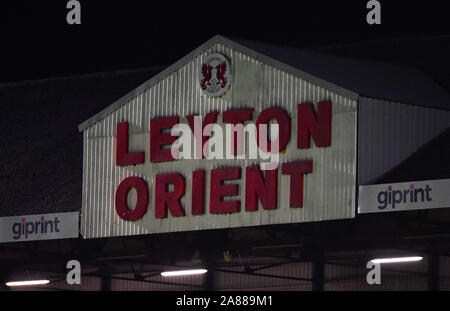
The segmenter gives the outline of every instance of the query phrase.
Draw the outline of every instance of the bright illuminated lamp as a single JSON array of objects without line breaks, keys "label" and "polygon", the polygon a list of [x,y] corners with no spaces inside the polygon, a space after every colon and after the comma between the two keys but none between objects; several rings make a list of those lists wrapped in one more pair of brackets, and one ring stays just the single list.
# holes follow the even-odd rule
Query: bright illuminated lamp
[{"label": "bright illuminated lamp", "polygon": [[207,272],[207,270],[205,269],[195,269],[191,270],[186,270],[172,271],[162,272],[161,275],[167,277],[174,276],[193,275],[203,274]]},{"label": "bright illuminated lamp", "polygon": [[412,257],[406,257],[388,258],[382,258],[370,260],[374,263],[396,263],[411,262],[420,261],[424,258],[420,256],[414,256]]},{"label": "bright illuminated lamp", "polygon": [[32,280],[28,281],[21,281],[7,282],[6,285],[11,287],[16,286],[27,286],[38,285],[42,285],[50,283],[50,281],[48,280]]}]

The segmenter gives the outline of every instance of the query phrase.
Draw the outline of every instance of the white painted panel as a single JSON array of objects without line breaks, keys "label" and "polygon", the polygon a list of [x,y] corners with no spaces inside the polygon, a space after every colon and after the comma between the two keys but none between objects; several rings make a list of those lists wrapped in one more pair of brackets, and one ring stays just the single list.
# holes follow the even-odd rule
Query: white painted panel
[{"label": "white painted panel", "polygon": [[359,101],[358,116],[358,185],[370,184],[378,178],[392,169],[410,156],[426,143],[450,127],[450,112],[438,109],[416,106],[360,97]]},{"label": "white painted panel", "polygon": [[[85,165],[84,170],[82,236],[88,238],[234,227],[319,221],[334,219],[352,218],[355,214],[356,168],[356,133],[357,105],[356,101],[348,99],[265,64],[224,46],[217,44],[174,72],[166,78],[139,94],[125,105],[85,130]],[[261,210],[249,213],[244,211],[245,166],[256,162],[245,160],[187,160],[164,163],[149,163],[149,130],[150,118],[177,115],[183,117],[195,113],[203,115],[210,111],[222,112],[231,109],[254,107],[254,121],[262,110],[272,106],[283,107],[292,119],[292,135],[285,154],[281,154],[281,162],[314,159],[314,172],[305,176],[303,208],[289,208],[289,177],[279,175],[278,211]],[[332,146],[325,148],[318,148],[313,145],[311,149],[301,150],[296,148],[297,103],[309,102],[316,103],[323,100],[332,100]],[[228,215],[209,215],[209,171],[213,168],[239,166],[243,168],[240,188],[241,212]],[[154,218],[154,176],[159,173],[178,172],[185,176],[187,183],[186,194],[182,200],[187,216],[158,219]],[[147,182],[150,190],[150,202],[148,210],[142,219],[132,222],[121,220],[114,211],[115,190],[120,182],[128,176],[140,176]],[[198,84],[199,67],[204,57],[211,52],[224,53],[232,62],[233,83],[228,91],[221,98],[211,98],[203,95]],[[116,123],[127,120],[130,124],[130,152],[146,150],[146,164],[123,167],[115,166]],[[191,216],[190,204],[191,198],[191,172],[197,169],[207,169],[206,214],[201,216]],[[217,122],[221,124],[221,114]]]}]

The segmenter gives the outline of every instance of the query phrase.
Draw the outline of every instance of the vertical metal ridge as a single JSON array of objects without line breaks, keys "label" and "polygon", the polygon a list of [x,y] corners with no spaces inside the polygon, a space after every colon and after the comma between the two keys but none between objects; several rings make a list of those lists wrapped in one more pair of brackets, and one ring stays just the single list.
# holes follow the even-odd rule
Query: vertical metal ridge
[{"label": "vertical metal ridge", "polygon": [[422,107],[368,98],[360,98],[358,112],[359,116],[358,159],[358,180],[359,184],[366,184],[381,176],[389,171],[415,152],[427,142],[441,133],[450,126],[450,112],[428,107]]},{"label": "vertical metal ridge", "polygon": [[[274,221],[281,223],[292,222],[317,221],[326,219],[347,218],[354,216],[354,192],[356,173],[356,143],[346,141],[356,137],[355,131],[356,117],[356,102],[282,71],[222,45],[217,45],[192,60],[152,87],[135,96],[126,104],[84,131],[85,164],[84,171],[85,176],[82,231],[85,238],[161,232],[190,226],[194,229],[203,229],[208,227],[221,228],[240,225],[247,221],[253,225],[268,224]],[[195,113],[203,116],[209,111],[222,111],[252,106],[255,110],[254,120],[263,109],[272,106],[277,106],[289,111],[293,130],[297,125],[297,103],[312,102],[317,107],[317,101],[331,99],[333,103],[333,119],[332,148],[314,148],[307,150],[297,150],[295,136],[291,137],[286,153],[281,158],[281,162],[314,158],[314,174],[305,176],[305,195],[309,208],[297,209],[287,209],[286,197],[279,197],[279,206],[287,211],[283,214],[270,215],[262,209],[250,217],[243,212],[238,215],[232,215],[221,221],[219,217],[173,218],[157,222],[153,217],[154,210],[153,179],[146,177],[150,190],[150,202],[148,211],[144,218],[135,222],[124,222],[114,213],[114,192],[119,182],[129,176],[152,176],[163,171],[177,171],[183,173],[188,181],[193,169],[203,168],[209,170],[214,167],[226,165],[244,165],[253,161],[239,161],[231,162],[224,160],[211,163],[205,160],[194,162],[159,164],[149,164],[148,143],[146,143],[146,165],[125,168],[115,166],[114,148],[117,122],[126,120],[130,122],[130,150],[142,150],[141,140],[149,142],[149,124],[151,118],[162,116],[178,115],[182,117]],[[212,51],[224,53],[231,61],[233,67],[232,84],[228,92],[219,98],[211,98],[203,95],[198,86],[200,65],[205,56]],[[279,187],[289,188],[287,176],[279,176]],[[189,210],[190,195],[187,190],[184,198],[185,208]],[[328,186],[330,191],[317,198],[317,193]],[[343,182],[347,185],[342,192],[336,190]],[[239,184],[244,184],[244,175]]]}]

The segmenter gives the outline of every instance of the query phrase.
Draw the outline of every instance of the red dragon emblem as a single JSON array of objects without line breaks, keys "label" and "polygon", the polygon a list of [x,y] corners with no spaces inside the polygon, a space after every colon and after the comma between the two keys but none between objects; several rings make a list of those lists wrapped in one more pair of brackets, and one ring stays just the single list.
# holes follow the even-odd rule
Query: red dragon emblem
[{"label": "red dragon emblem", "polygon": [[230,84],[231,78],[229,64],[224,56],[216,53],[208,56],[205,61],[201,66],[201,74],[200,87],[207,95],[212,96],[219,96],[225,92]]},{"label": "red dragon emblem", "polygon": [[204,90],[206,90],[206,85],[210,83],[208,82],[211,80],[213,67],[207,64],[203,64],[202,68],[202,72],[203,78],[201,82],[201,88]]},{"label": "red dragon emblem", "polygon": [[[220,83],[221,88],[225,87],[227,83],[227,79],[225,75],[227,68],[227,62],[223,62],[219,64],[213,69],[216,69],[216,77],[217,79]],[[212,71],[213,67],[207,64],[203,64],[202,67],[202,72],[203,78],[201,81],[201,87],[204,91],[206,88],[208,84],[209,86],[212,76]]]},{"label": "red dragon emblem", "polygon": [[223,62],[216,66],[217,72],[217,78],[221,83],[221,88],[223,88],[226,86],[227,82],[227,78],[224,76],[226,72],[227,66],[226,62]]}]

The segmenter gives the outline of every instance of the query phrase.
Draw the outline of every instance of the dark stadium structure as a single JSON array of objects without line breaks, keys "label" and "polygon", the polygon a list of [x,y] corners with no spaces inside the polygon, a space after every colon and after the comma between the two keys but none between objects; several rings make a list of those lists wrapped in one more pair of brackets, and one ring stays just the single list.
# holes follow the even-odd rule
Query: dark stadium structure
[{"label": "dark stadium structure", "polygon": [[[12,290],[4,285],[6,281],[45,277],[52,282],[44,286],[30,287],[34,290],[350,290],[450,290],[450,206],[446,208],[356,215],[351,219],[207,230],[87,239],[82,238],[5,243],[0,244],[0,286],[2,290]],[[167,68],[157,67],[0,84],[0,102],[2,108],[0,146],[0,217],[82,211],[83,155],[83,138],[78,126]],[[438,66],[439,58],[419,59],[410,56],[398,81],[388,80],[374,60],[391,62],[387,67],[397,68],[398,59],[378,53],[372,56],[373,46],[394,51],[389,55],[401,55],[410,50],[411,42],[396,42],[353,47],[334,47],[303,51],[235,39],[239,43],[288,65],[300,68],[308,73],[361,93],[370,98],[378,98],[437,109],[444,114],[450,111],[448,68]],[[450,131],[448,127],[418,147],[405,159],[376,178],[361,184],[378,184],[450,178]],[[422,262],[382,265],[382,284],[368,285],[366,263],[374,257],[423,256]],[[66,285],[66,263],[72,259],[80,261],[82,268],[82,285]],[[200,276],[182,276],[168,279],[159,275],[162,271],[198,267],[208,269],[208,273]],[[449,45],[449,40],[426,41],[431,46]],[[367,57],[373,69],[360,68]],[[363,78],[357,72],[357,68],[369,74]],[[346,74],[333,76],[333,72],[342,72]],[[369,70],[379,70],[371,75]],[[349,63],[355,63],[351,70]]]}]

